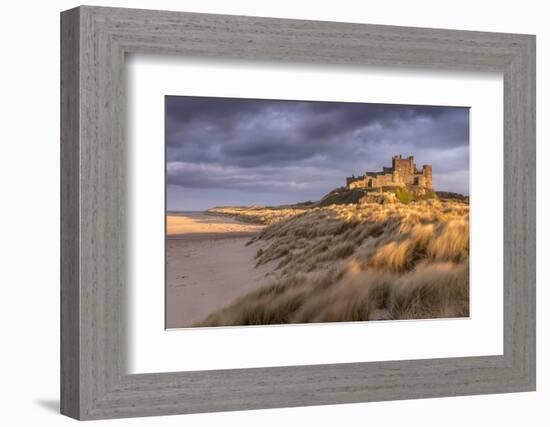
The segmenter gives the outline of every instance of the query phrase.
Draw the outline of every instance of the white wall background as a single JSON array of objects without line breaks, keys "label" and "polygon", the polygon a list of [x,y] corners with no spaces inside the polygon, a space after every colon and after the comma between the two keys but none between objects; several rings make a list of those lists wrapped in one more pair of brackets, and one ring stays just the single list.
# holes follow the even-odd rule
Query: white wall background
[{"label": "white wall background", "polygon": [[[21,425],[64,426],[74,421],[58,415],[59,338],[59,11],[76,6],[78,1],[47,1],[5,2],[2,6],[2,63],[0,67],[0,146],[0,260],[1,283],[0,312],[2,329],[0,359],[3,371],[0,377],[1,425]],[[237,0],[212,0],[98,1],[97,5],[219,13],[477,30],[528,33],[537,34],[538,76],[538,250],[538,392],[527,393],[314,407],[108,421],[109,425],[132,426],[160,425],[255,426],[306,425],[328,426],[352,424],[462,427],[472,425],[516,426],[520,425],[545,426],[550,424],[550,371],[547,363],[550,340],[548,329],[550,294],[544,285],[549,283],[550,275],[542,267],[549,254],[548,226],[542,218],[550,216],[548,191],[550,171],[542,169],[542,159],[550,155],[548,146],[549,126],[542,120],[550,115],[548,84],[550,72],[550,30],[545,2],[535,0],[511,1],[492,1],[466,0],[447,2],[425,0],[370,2],[343,0],[335,2],[283,0],[271,1]]]}]

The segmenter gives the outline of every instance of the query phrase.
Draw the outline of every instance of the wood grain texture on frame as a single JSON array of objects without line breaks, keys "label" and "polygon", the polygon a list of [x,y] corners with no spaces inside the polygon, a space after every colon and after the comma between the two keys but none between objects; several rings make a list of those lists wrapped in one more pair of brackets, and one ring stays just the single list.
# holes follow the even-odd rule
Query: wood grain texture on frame
[{"label": "wood grain texture on frame", "polygon": [[[535,390],[535,36],[525,35],[217,15],[83,6],[61,14],[61,412],[79,420],[205,412],[524,391]],[[289,61],[295,63],[339,64],[347,66],[378,65],[434,68],[438,69],[502,71],[504,79],[504,215],[504,355],[494,356],[243,369],[129,375],[126,370],[126,326],[125,321],[127,281],[126,171],[124,58],[127,53],[175,54],[184,56]]]}]

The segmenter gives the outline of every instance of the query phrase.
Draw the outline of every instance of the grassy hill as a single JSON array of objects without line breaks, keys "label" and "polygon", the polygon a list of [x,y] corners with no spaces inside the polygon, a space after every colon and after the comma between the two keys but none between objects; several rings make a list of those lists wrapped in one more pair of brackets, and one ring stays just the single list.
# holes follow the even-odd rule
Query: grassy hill
[{"label": "grassy hill", "polygon": [[[296,215],[302,214],[312,209],[327,207],[333,205],[340,205],[374,203],[386,204],[399,202],[404,204],[424,200],[436,200],[440,197],[434,192],[427,192],[419,193],[414,188],[406,187],[383,187],[379,189],[349,189],[344,186],[331,191],[316,202],[310,201],[294,204],[275,206],[264,206],[258,205],[237,207],[215,207],[206,211],[211,214],[230,216],[244,222],[269,225]],[[467,198],[456,193],[441,193],[446,199],[467,202]]]},{"label": "grassy hill", "polygon": [[[330,192],[321,199],[316,205],[321,207],[336,204],[342,204],[359,203],[362,201],[377,201],[382,203],[387,202],[392,202],[394,199],[402,203],[409,203],[413,201],[435,199],[439,198],[434,191],[426,191],[420,192],[413,187],[392,187],[388,186],[374,189],[361,188],[357,189],[349,189],[346,187],[340,187]],[[391,196],[393,194],[395,198]]]}]

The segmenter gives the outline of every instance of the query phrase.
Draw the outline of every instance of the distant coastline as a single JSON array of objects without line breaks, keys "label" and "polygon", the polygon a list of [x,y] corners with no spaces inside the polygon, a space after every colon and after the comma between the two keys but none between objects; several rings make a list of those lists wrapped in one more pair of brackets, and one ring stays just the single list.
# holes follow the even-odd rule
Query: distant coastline
[{"label": "distant coastline", "polygon": [[166,213],[167,217],[169,215],[184,215],[182,216],[188,215],[192,215],[201,214],[205,212],[205,210],[167,210]]},{"label": "distant coastline", "polygon": [[213,214],[202,211],[182,211],[180,212],[168,212],[166,216],[166,235],[167,239],[201,239],[205,238],[216,239],[239,237],[252,237],[264,228],[262,225],[248,223],[241,221],[237,218],[220,214],[220,215]]}]

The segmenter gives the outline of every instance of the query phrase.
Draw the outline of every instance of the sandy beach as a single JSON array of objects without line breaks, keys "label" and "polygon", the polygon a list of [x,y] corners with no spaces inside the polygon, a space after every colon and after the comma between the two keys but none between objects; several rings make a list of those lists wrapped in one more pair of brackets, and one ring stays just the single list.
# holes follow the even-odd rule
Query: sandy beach
[{"label": "sandy beach", "polygon": [[230,303],[236,298],[265,283],[265,274],[268,270],[267,266],[256,268],[254,258],[259,246],[246,244],[254,234],[259,232],[264,226],[241,223],[231,218],[214,216],[201,213],[169,213],[167,217],[166,272],[166,328],[189,327],[205,318],[210,314]]},{"label": "sandy beach", "polygon": [[200,212],[186,212],[184,213],[168,213],[167,218],[166,231],[169,239],[193,239],[216,238],[245,237],[249,237],[262,230],[265,226],[240,222],[230,217],[207,214]]}]

